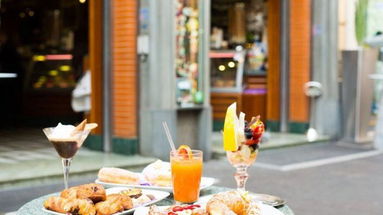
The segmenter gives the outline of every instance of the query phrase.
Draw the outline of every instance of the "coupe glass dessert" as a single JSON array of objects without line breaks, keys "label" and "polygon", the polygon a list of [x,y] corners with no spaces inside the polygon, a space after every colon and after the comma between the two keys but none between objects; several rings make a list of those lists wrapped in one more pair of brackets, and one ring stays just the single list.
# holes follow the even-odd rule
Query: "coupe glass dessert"
[{"label": "coupe glass dessert", "polygon": [[261,140],[262,135],[264,131],[264,124],[260,120],[260,116],[252,117],[250,122],[245,122],[245,114],[241,112],[238,119],[236,112],[236,103],[229,106],[226,113],[224,126],[223,137],[224,149],[226,152],[227,157],[231,165],[233,165],[236,169],[236,173],[234,174],[237,184],[237,189],[244,191],[246,182],[248,177],[247,171],[248,167],[254,163],[257,157],[258,153],[259,144]]},{"label": "coupe glass dessert", "polygon": [[45,135],[46,135],[48,139],[53,145],[59,155],[62,159],[62,162],[64,174],[64,179],[65,189],[69,188],[68,187],[68,180],[70,165],[72,159],[87,137],[90,131],[98,125],[94,123],[87,124],[85,120],[76,127],[72,125],[64,125],[60,123],[55,127],[44,128],[43,131]]}]

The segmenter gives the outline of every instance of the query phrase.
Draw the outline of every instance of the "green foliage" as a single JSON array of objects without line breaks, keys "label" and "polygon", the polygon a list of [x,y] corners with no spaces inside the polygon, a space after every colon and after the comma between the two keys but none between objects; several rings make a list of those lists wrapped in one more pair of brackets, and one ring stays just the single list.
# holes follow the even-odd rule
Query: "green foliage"
[{"label": "green foliage", "polygon": [[359,0],[356,2],[355,21],[355,33],[356,39],[359,45],[363,45],[365,37],[366,37],[367,25],[367,13],[369,0]]}]

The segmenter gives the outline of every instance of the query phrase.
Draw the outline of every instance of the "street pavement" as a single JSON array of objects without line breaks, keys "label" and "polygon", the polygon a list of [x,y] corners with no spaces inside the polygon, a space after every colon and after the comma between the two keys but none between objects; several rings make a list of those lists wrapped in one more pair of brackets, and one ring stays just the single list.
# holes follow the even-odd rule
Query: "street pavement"
[{"label": "street pavement", "polygon": [[[254,165],[249,170],[250,177],[246,186],[249,191],[276,195],[286,199],[288,204],[297,215],[358,215],[362,214],[375,215],[383,215],[383,206],[382,202],[383,196],[383,154],[366,152],[366,150],[351,150],[330,144],[325,145],[299,146],[260,152],[259,163],[270,163],[273,167],[284,164],[271,161],[284,159],[290,166],[294,161],[299,168],[271,168],[267,165]],[[14,211],[30,200],[49,193],[61,190],[63,186],[61,180],[55,180],[38,186],[0,190],[0,212],[7,212]],[[235,188],[235,182],[233,177],[234,169],[224,157],[204,163],[204,176],[216,177],[219,181],[217,185]],[[306,161],[312,163],[307,154],[311,151],[316,151],[323,155],[325,150],[319,148],[334,147],[330,150],[339,150],[343,153],[334,152],[331,158],[320,156],[316,153],[312,153],[312,158],[322,162],[314,162],[316,165],[305,165]],[[81,184],[91,182],[95,179],[95,175],[90,174],[71,178],[71,185]],[[292,159],[288,160],[286,154],[291,155]],[[363,156],[355,155],[361,152]],[[345,155],[349,159],[342,159]],[[297,156],[302,158],[298,160]]]}]

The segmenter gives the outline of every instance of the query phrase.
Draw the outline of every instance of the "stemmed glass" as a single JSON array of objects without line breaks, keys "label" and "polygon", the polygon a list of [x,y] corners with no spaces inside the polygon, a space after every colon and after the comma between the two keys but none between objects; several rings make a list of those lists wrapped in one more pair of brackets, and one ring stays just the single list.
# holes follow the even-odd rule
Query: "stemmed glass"
[{"label": "stemmed glass", "polygon": [[60,139],[53,137],[52,136],[52,132],[54,131],[55,127],[47,127],[49,128],[44,128],[43,131],[46,136],[51,143],[52,143],[60,157],[62,158],[62,162],[64,177],[64,181],[65,189],[69,188],[68,187],[68,180],[70,167],[72,159],[87,137],[91,130],[92,129],[88,129],[81,131],[74,131],[70,136],[70,138]]},{"label": "stemmed glass", "polygon": [[258,153],[258,144],[250,145],[242,144],[238,147],[238,151],[227,151],[226,153],[228,160],[232,166],[236,167],[236,172],[234,175],[237,185],[237,190],[240,191],[245,191],[245,187],[248,176],[247,170],[255,161],[257,157]]}]

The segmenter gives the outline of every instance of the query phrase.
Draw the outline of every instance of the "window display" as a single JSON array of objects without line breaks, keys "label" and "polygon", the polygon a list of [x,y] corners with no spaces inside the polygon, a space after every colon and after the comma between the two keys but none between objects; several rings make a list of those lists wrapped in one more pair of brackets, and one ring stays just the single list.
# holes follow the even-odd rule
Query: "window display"
[{"label": "window display", "polygon": [[199,50],[199,15],[198,0],[178,0],[176,4],[176,57],[175,64],[177,79],[177,103],[182,107],[192,106],[196,104],[202,103],[202,94],[199,90],[198,76],[199,72],[199,64],[198,60]]},{"label": "window display", "polygon": [[[237,101],[239,109],[243,111],[265,115],[267,88],[266,90],[267,62],[268,55],[267,50],[267,28],[266,24],[267,18],[266,14],[267,0],[211,0],[211,7],[210,58],[211,84],[211,104],[213,108],[213,117],[217,125],[223,121],[224,112],[222,112],[222,104],[226,104],[227,101]],[[220,130],[219,125],[214,128]]]},{"label": "window display", "polygon": [[238,51],[214,51],[210,52],[211,65],[211,92],[242,92],[243,88],[242,89],[243,84],[242,84],[245,53],[240,47]]},{"label": "window display", "polygon": [[42,90],[45,89],[73,89],[76,83],[72,67],[72,55],[68,54],[63,54],[59,55],[35,55],[31,64],[31,73],[27,74],[26,81],[26,89]]}]

